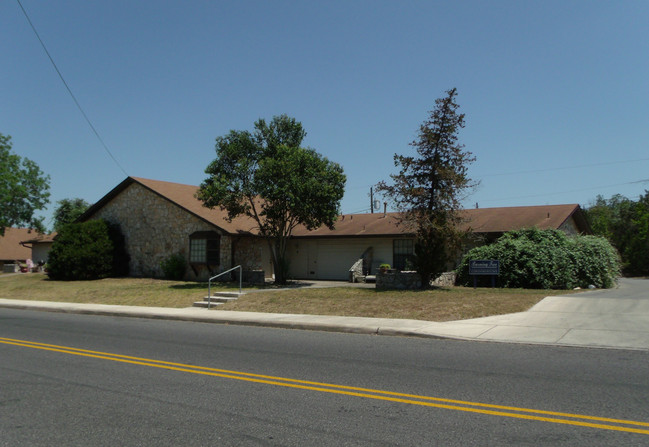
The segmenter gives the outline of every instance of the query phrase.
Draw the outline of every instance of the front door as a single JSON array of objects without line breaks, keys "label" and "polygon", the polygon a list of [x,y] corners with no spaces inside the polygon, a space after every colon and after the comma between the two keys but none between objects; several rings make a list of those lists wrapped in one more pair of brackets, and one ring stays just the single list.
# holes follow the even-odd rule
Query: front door
[{"label": "front door", "polygon": [[312,279],[317,279],[317,261],[318,245],[317,241],[311,241],[308,243],[307,254],[307,278]]}]

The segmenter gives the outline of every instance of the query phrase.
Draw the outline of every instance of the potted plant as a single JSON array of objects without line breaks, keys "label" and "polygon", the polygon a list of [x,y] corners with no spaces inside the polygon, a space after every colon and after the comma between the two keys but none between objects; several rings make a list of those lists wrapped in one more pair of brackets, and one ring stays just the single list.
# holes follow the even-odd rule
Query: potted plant
[{"label": "potted plant", "polygon": [[384,264],[380,264],[379,269],[379,271],[383,274],[384,274],[390,269],[390,265],[386,263],[382,263]]}]

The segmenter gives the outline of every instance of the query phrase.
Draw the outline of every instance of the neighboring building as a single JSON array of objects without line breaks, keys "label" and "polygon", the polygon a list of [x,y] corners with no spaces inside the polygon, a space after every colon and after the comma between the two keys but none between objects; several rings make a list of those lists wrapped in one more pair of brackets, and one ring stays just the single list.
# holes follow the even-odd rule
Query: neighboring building
[{"label": "neighboring building", "polygon": [[[259,234],[252,219],[241,217],[228,221],[226,211],[205,209],[195,195],[199,187],[132,177],[128,177],[81,216],[80,221],[103,218],[112,223],[119,224],[125,237],[126,248],[131,258],[130,275],[161,277],[160,262],[173,254],[181,254],[189,263],[186,279],[205,279],[211,275],[241,264],[245,271],[263,270],[267,278],[273,274],[268,244]],[[350,269],[360,258],[364,259],[364,273],[374,273],[381,263],[387,263],[397,268],[403,268],[408,257],[413,251],[413,237],[397,224],[397,213],[376,213],[340,216],[333,231],[323,227],[313,231],[296,227],[287,252],[291,277],[298,279],[328,279],[347,280],[350,276]],[[578,205],[542,206],[464,210],[465,229],[470,229],[485,240],[492,240],[508,230],[532,227],[561,229],[569,233],[591,233],[582,211]]]},{"label": "neighboring building", "polygon": [[20,243],[23,241],[33,237],[38,234],[36,230],[31,229],[13,228],[5,228],[5,232],[4,236],[0,236],[0,269],[4,269],[5,264],[25,263],[26,259],[31,259],[31,250]]},{"label": "neighboring building", "polygon": [[20,244],[25,247],[31,250],[31,253],[30,257],[35,264],[43,263],[43,264],[47,263],[50,249],[57,234],[56,232],[49,234],[38,234],[30,239],[21,241]]}]

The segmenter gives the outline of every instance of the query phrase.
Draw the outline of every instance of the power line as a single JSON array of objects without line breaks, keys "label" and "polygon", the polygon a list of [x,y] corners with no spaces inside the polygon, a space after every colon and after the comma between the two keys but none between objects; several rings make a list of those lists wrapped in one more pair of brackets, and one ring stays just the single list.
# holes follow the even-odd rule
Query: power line
[{"label": "power line", "polygon": [[606,188],[637,184],[645,183],[649,183],[649,179],[644,179],[635,181],[615,184],[605,185],[598,186],[567,191],[541,193],[537,194],[520,196],[504,198],[483,200],[483,202],[494,202],[510,200],[528,198],[543,197],[553,195],[558,195],[563,194],[580,192]]},{"label": "power line", "polygon": [[488,174],[481,176],[484,177],[489,177],[502,176],[524,174],[536,173],[554,171],[576,169],[604,166],[618,164],[631,163],[643,161],[649,161],[649,158],[640,158],[640,159],[617,161],[613,161],[580,165],[569,166],[550,168],[539,169],[522,171],[516,171],[500,173]]},{"label": "power line", "polygon": [[70,88],[56,64],[40,36],[23,6],[19,0],[16,0],[19,5],[29,24],[45,52],[58,75],[79,110],[103,147],[106,152],[122,172],[128,177],[127,173],[111,152],[88,117]]}]

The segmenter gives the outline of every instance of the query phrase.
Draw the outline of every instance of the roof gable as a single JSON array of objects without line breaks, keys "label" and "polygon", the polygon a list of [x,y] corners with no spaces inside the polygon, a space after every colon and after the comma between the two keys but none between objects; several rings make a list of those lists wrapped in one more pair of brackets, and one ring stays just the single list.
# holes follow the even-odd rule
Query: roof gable
[{"label": "roof gable", "polygon": [[199,188],[195,186],[169,182],[133,177],[129,177],[121,183],[88,209],[83,215],[79,217],[78,221],[85,221],[92,217],[95,213],[132,184],[137,184],[183,209],[193,215],[227,233],[234,234],[258,234],[254,220],[241,215],[230,222],[227,217],[227,212],[219,209],[211,209],[204,207],[202,202],[194,196]]}]

